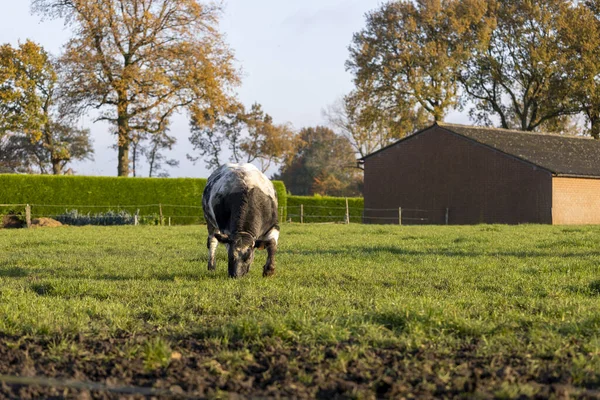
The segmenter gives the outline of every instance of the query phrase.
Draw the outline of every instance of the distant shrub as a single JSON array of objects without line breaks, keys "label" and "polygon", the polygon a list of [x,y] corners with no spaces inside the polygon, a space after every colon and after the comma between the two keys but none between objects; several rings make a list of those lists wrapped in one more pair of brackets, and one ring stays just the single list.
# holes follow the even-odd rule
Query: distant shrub
[{"label": "distant shrub", "polygon": [[272,181],[278,197],[278,205],[279,209],[278,211],[280,220],[285,222],[287,214],[287,200],[288,196],[287,191],[285,185],[282,181]]},{"label": "distant shrub", "polygon": [[66,211],[64,214],[58,215],[55,219],[63,224],[76,226],[95,225],[103,225],[107,226],[112,225],[134,225],[134,217],[126,211],[114,211],[110,210],[103,213],[92,214],[90,213],[84,214],[75,209]]},{"label": "distant shrub", "polygon": [[21,228],[26,226],[26,222],[25,211],[9,208],[8,209],[0,209],[0,228]]},{"label": "distant shrub", "polygon": [[0,213],[0,216],[11,217],[12,217],[13,220],[22,222],[23,224],[26,222],[25,211],[20,209],[15,209],[9,208],[11,209],[6,209],[1,212],[3,213]]}]

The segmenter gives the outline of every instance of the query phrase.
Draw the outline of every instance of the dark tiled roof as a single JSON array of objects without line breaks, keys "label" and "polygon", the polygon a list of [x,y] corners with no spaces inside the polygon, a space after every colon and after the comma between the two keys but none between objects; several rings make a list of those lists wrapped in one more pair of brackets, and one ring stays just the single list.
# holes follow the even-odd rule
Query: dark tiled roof
[{"label": "dark tiled roof", "polygon": [[600,177],[600,141],[585,137],[540,133],[449,124],[438,124],[445,129],[480,143],[529,162],[559,175],[591,176]]}]

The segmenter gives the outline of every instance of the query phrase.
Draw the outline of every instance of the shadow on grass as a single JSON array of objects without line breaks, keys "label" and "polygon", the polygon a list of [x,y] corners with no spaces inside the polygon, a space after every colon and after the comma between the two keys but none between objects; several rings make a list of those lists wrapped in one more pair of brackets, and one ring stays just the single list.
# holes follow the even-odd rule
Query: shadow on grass
[{"label": "shadow on grass", "polygon": [[2,263],[4,264],[0,264],[0,277],[16,278],[25,277],[29,275],[29,272],[25,269],[18,267],[12,266],[7,263]]},{"label": "shadow on grass", "polygon": [[344,256],[353,257],[358,254],[367,255],[381,255],[390,254],[398,256],[416,256],[420,257],[429,256],[456,257],[501,257],[534,258],[567,257],[571,258],[592,257],[600,257],[600,251],[564,252],[528,250],[530,251],[466,251],[445,249],[435,249],[415,250],[392,246],[370,247],[355,246],[338,249],[318,249],[304,250],[292,249],[280,250],[279,254],[283,255],[298,256],[312,256],[316,255],[325,256]]},{"label": "shadow on grass", "polygon": [[387,311],[383,312],[378,312],[371,315],[369,319],[373,322],[380,325],[397,334],[404,332],[407,328],[408,322],[406,316],[398,312]]},{"label": "shadow on grass", "polygon": [[594,280],[587,285],[583,285],[579,286],[572,285],[567,287],[566,290],[570,293],[577,295],[583,295],[591,297],[600,297],[600,280]]},{"label": "shadow on grass", "polygon": [[[206,267],[204,264],[195,271],[183,272],[156,272],[141,276],[129,275],[115,273],[95,274],[88,274],[84,272],[60,269],[49,269],[40,274],[35,274],[41,278],[64,279],[84,279],[110,281],[116,282],[149,281],[175,282],[180,281],[185,281],[196,282],[206,280],[220,280],[228,278],[226,266],[219,268],[214,272],[206,271]],[[2,267],[0,264],[0,278],[26,278],[30,276],[31,272],[25,269],[18,267]],[[42,288],[33,288],[33,291],[41,295],[49,295],[48,291]],[[262,268],[258,265],[256,268]]]},{"label": "shadow on grass", "polygon": [[600,280],[595,280],[589,284],[589,289],[591,294],[593,295],[600,296]]},{"label": "shadow on grass", "polygon": [[120,275],[106,274],[90,277],[90,279],[112,281],[147,281],[156,280],[165,282],[186,281],[200,281],[210,279],[222,279],[227,276],[227,272],[224,268],[221,272],[218,271],[214,273],[204,273],[204,271],[199,271],[192,273],[167,273],[163,274],[159,273],[145,276],[134,276]]},{"label": "shadow on grass", "polygon": [[56,291],[54,287],[51,283],[35,283],[30,286],[30,289],[34,292],[40,296],[51,296],[56,294]]}]

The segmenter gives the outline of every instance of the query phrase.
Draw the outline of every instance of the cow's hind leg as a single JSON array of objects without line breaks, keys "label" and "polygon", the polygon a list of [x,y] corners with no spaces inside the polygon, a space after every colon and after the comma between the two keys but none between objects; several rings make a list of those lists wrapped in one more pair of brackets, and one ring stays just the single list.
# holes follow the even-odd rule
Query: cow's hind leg
[{"label": "cow's hind leg", "polygon": [[263,277],[267,277],[271,276],[275,274],[275,255],[277,248],[277,243],[274,239],[266,243],[266,248],[268,256],[267,257],[267,261],[263,269]]},{"label": "cow's hind leg", "polygon": [[213,236],[209,236],[207,241],[208,255],[208,270],[210,271],[214,271],[216,267],[216,263],[215,259],[216,251],[218,243],[217,239]]},{"label": "cow's hind leg", "polygon": [[218,245],[218,241],[215,236],[216,229],[212,228],[209,223],[209,233],[207,241],[208,255],[208,270],[213,272],[216,268],[216,250]]}]

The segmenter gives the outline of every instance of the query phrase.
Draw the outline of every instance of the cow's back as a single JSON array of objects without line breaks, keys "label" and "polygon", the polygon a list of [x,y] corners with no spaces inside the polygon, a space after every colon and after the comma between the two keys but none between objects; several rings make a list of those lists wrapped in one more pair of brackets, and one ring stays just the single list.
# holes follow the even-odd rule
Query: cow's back
[{"label": "cow's back", "polygon": [[224,233],[232,233],[236,231],[242,231],[253,232],[258,236],[262,235],[266,229],[270,229],[273,225],[277,224],[277,197],[272,183],[264,174],[251,164],[226,164],[215,171],[209,178],[203,196],[203,205],[205,217],[208,222]]}]

